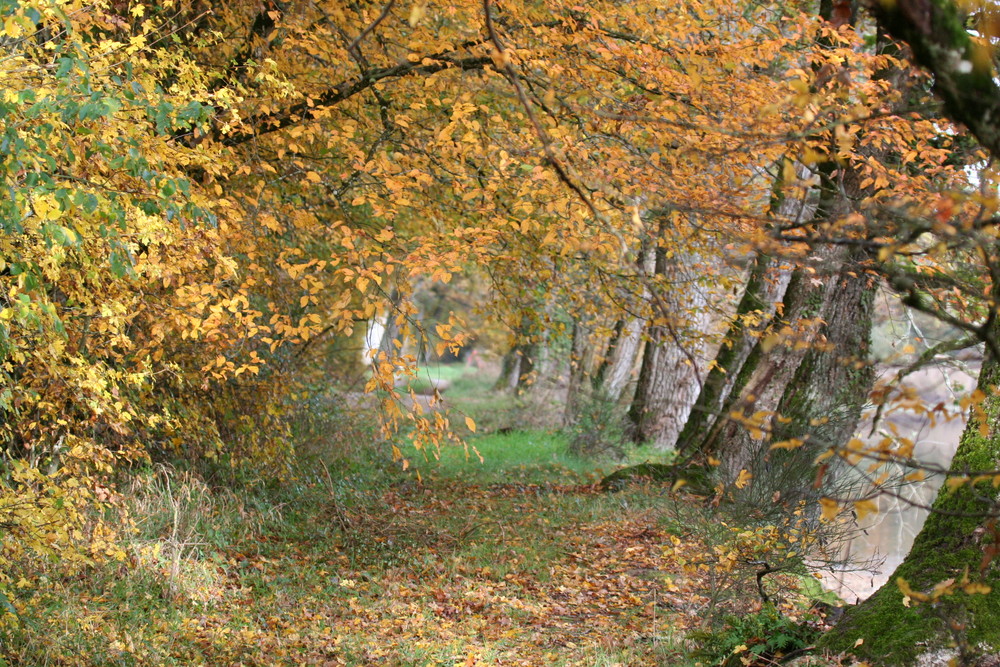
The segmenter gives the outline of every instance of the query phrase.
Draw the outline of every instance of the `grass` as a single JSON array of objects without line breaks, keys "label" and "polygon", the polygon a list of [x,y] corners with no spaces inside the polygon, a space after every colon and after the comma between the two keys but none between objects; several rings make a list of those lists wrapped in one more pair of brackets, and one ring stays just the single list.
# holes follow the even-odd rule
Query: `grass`
[{"label": "grass", "polygon": [[[293,474],[281,482],[262,480],[210,486],[196,473],[163,467],[150,469],[122,488],[121,519],[134,521],[124,560],[97,565],[82,573],[67,573],[54,564],[24,563],[48,571],[47,587],[19,589],[20,624],[7,629],[1,646],[9,664],[54,665],[620,665],[693,664],[689,630],[701,627],[710,604],[734,612],[754,606],[754,594],[715,599],[700,564],[715,546],[697,540],[698,526],[712,520],[705,510],[656,486],[634,486],[615,494],[598,493],[593,484],[617,462],[584,460],[568,454],[566,437],[552,430],[530,429],[470,435],[469,444],[484,457],[467,457],[461,447],[444,448],[439,460],[418,461],[404,474],[370,446],[371,431],[331,412],[326,418],[317,413],[296,432],[301,455]],[[486,393],[482,378],[455,375],[451,400],[485,423],[496,396]],[[638,451],[633,458],[647,460],[651,453]]]}]

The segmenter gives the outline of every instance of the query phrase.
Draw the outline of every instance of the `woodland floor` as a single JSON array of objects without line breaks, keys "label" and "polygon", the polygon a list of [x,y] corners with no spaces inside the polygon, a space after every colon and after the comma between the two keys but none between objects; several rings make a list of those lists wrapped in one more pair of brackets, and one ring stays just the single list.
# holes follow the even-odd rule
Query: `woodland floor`
[{"label": "woodland floor", "polygon": [[[405,474],[370,452],[333,460],[307,458],[295,480],[238,490],[205,484],[203,476],[162,467],[151,469],[124,492],[137,529],[124,561],[68,576],[53,568],[47,589],[23,589],[21,625],[5,635],[2,648],[10,665],[718,665],[742,639],[732,634],[733,614],[745,616],[761,608],[750,566],[722,573],[713,567],[737,529],[696,499],[642,483],[615,494],[601,493],[594,483],[614,465],[575,460],[566,453],[566,438],[541,429],[475,438],[485,464],[456,448],[444,451],[440,461],[416,462]],[[765,581],[785,618],[814,623],[798,575],[771,575]],[[484,424],[504,416],[490,407],[478,414]]]}]

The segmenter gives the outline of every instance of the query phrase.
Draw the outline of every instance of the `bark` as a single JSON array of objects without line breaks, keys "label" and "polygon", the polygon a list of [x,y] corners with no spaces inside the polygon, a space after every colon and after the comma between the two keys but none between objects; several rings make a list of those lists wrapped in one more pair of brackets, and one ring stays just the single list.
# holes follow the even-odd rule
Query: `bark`
[{"label": "bark", "polygon": [[522,342],[514,345],[504,356],[501,366],[501,373],[493,389],[499,391],[506,390],[513,390],[519,395],[527,392],[534,383],[536,375],[535,366],[540,346],[533,342]]},{"label": "bark", "polygon": [[404,315],[401,310],[402,295],[395,287],[390,293],[385,322],[385,329],[379,345],[379,356],[383,355],[387,359],[394,359],[400,354],[402,341],[400,340],[401,328],[401,319]]},{"label": "bark", "polygon": [[[723,482],[732,482],[744,468],[753,475],[749,484],[733,493],[750,504],[771,503],[772,498],[815,500],[820,491],[812,484],[815,456],[825,447],[841,445],[851,436],[875,378],[867,360],[875,282],[865,271],[865,264],[871,260],[863,249],[820,245],[812,254],[820,261],[813,266],[798,268],[791,276],[782,301],[781,318],[772,322],[769,331],[757,341],[736,377],[728,400],[721,408],[722,414],[740,413],[749,425],[733,419],[720,419],[700,442],[700,454],[721,460],[720,476]],[[812,218],[818,223],[840,219],[849,212],[850,200],[860,194],[855,177],[846,166],[836,170],[832,162],[821,169],[820,198]],[[773,443],[793,438],[802,440],[807,444],[792,450],[770,450]]]},{"label": "bark", "polygon": [[[784,298],[792,273],[766,254],[758,254],[753,261],[744,291],[725,337],[683,431],[678,440],[678,449],[693,455],[703,452],[712,453],[718,444],[718,438],[725,421],[720,421],[720,417],[729,413],[739,399],[760,359],[762,351],[756,347],[762,333],[772,324],[779,302]],[[773,188],[769,210],[780,221],[814,217],[816,205],[808,195],[800,199],[787,199],[784,194],[784,170],[779,168]],[[760,320],[756,325],[748,326],[748,318],[756,315]],[[805,166],[798,165],[798,176],[806,177]]]},{"label": "bark", "polygon": [[774,315],[774,305],[772,295],[776,286],[768,286],[769,270],[772,261],[767,255],[758,255],[754,260],[748,281],[726,337],[717,354],[715,362],[701,386],[701,390],[677,442],[677,450],[685,452],[697,452],[703,450],[725,406],[729,405],[734,389],[737,394],[744,388],[739,379],[742,371],[755,346],[757,338],[747,325],[746,317],[758,312],[766,318]]},{"label": "bark", "polygon": [[518,346],[514,344],[507,352],[502,359],[501,364],[501,370],[498,378],[494,386],[494,391],[511,391],[517,386],[517,382],[520,374],[520,365],[521,357],[519,353]]},{"label": "bark", "polygon": [[686,332],[703,332],[708,326],[707,295],[691,269],[696,258],[688,256],[676,263],[668,263],[665,248],[657,247],[653,274],[659,277],[669,276],[674,284],[669,292],[652,295],[655,304],[653,319],[648,328],[647,339],[635,393],[628,415],[633,442],[649,443],[658,449],[667,449],[675,445],[700,391],[700,373],[699,358],[704,344]]},{"label": "bark", "polygon": [[[642,317],[632,316],[619,319],[616,323],[614,332],[608,345],[608,352],[594,376],[593,386],[596,394],[612,402],[617,402],[630,382],[642,344],[642,335],[648,321]],[[656,253],[649,247],[643,247],[638,254],[636,265],[638,277],[644,284],[641,297],[642,301],[648,303],[651,295],[646,284],[649,276],[654,273]]]},{"label": "bark", "polygon": [[[755,439],[752,446],[729,452],[723,458],[730,476],[747,467],[755,476],[739,494],[745,502],[755,504],[768,502],[778,491],[783,502],[793,506],[799,500],[814,502],[837,481],[828,475],[818,489],[815,483],[815,458],[826,449],[846,443],[854,433],[874,382],[874,371],[868,357],[876,283],[862,268],[869,259],[864,251],[837,249],[832,254],[842,269],[818,286],[812,285],[814,277],[801,273],[790,287],[803,320],[816,317],[819,323],[801,342],[809,345],[803,350],[796,349],[800,341],[787,341],[778,353],[773,349],[764,368],[770,368],[778,379],[760,392],[752,410],[773,410],[779,417],[768,420],[763,438]],[[792,439],[802,440],[802,445],[792,449],[771,449],[771,445]]]},{"label": "bark", "polygon": [[642,341],[642,333],[645,326],[645,320],[638,318],[631,318],[627,320],[620,320],[616,325],[615,334],[609,344],[608,360],[606,364],[602,364],[599,375],[595,376],[595,389],[612,402],[617,402],[630,382]]},{"label": "bark", "polygon": [[575,423],[578,410],[583,398],[582,394],[586,372],[587,340],[587,330],[578,320],[574,320],[571,337],[571,345],[569,365],[569,377],[563,424],[568,425]]},{"label": "bark", "polygon": [[540,325],[534,312],[529,310],[525,310],[520,313],[520,318],[515,330],[515,341],[502,360],[500,376],[494,386],[494,391],[513,390],[519,395],[527,392],[534,383],[538,374],[536,367],[541,357],[544,347],[541,341]]}]

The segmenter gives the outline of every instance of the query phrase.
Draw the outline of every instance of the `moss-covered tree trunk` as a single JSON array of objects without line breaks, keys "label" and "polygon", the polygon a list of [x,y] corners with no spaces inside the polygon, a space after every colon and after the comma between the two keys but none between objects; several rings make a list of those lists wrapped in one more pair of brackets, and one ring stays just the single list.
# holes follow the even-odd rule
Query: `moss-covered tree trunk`
[{"label": "moss-covered tree trunk", "polygon": [[[840,623],[824,638],[823,645],[830,650],[855,652],[876,664],[913,665],[918,654],[937,648],[957,645],[959,664],[972,664],[972,655],[981,652],[1000,652],[1000,562],[988,556],[998,546],[997,519],[998,515],[997,490],[990,479],[974,486],[965,484],[952,491],[945,485],[934,502],[933,509],[907,556],[883,587],[861,605],[849,609]],[[984,420],[973,415],[964,431],[950,469],[951,476],[962,476],[969,472],[1000,469],[1000,361],[988,345],[977,388],[985,395],[983,406],[987,433],[983,432]],[[970,582],[982,582],[993,589],[989,594],[968,594],[960,589],[934,603],[904,602],[904,596],[897,582],[902,577],[915,592],[929,591],[938,583],[950,580],[960,583],[967,577]],[[1000,328],[995,323],[989,332],[994,341],[1000,341]],[[994,299],[1000,290],[994,285]]]},{"label": "moss-covered tree trunk", "polygon": [[[759,362],[763,351],[758,345],[761,335],[773,322],[779,305],[783,299],[793,273],[767,254],[759,253],[753,260],[742,297],[732,318],[728,330],[677,443],[677,449],[692,456],[713,454],[726,421],[724,417],[737,403]],[[783,165],[778,165],[768,213],[779,221],[815,216],[815,193],[808,191],[803,197],[787,198],[784,191],[785,186]],[[799,176],[805,176],[804,166],[798,165]]]},{"label": "moss-covered tree trunk", "polygon": [[[832,446],[840,447],[854,435],[864,406],[874,383],[874,372],[869,355],[873,303],[877,283],[873,277],[865,273],[864,266],[869,259],[865,250],[853,249],[834,253],[840,258],[840,271],[829,279],[821,293],[806,287],[805,316],[820,299],[815,317],[821,322],[804,353],[786,380],[774,412],[779,416],[769,422],[769,434],[754,448],[745,448],[739,453],[750,458],[741,466],[729,464],[736,473],[740,467],[748,467],[755,475],[742,493],[750,503],[766,502],[780,492],[782,501],[793,506],[799,500],[814,503],[820,494],[838,483],[828,474],[821,489],[812,483],[815,478],[815,460],[818,454]],[[795,439],[803,442],[798,447],[770,449],[772,444]]]},{"label": "moss-covered tree trunk", "polygon": [[[964,485],[950,492],[947,485],[939,492],[932,511],[910,551],[886,585],[859,606],[849,609],[841,623],[824,638],[823,646],[836,651],[851,650],[881,664],[914,664],[917,655],[937,646],[958,644],[958,661],[971,664],[975,652],[1000,650],[1000,565],[992,557],[998,547],[997,518],[997,489],[986,481],[976,486]],[[881,27],[909,44],[918,62],[934,73],[934,86],[951,118],[965,124],[995,158],[1000,156],[1000,89],[995,78],[992,59],[979,57],[960,8],[948,0],[900,0],[871,4]],[[1000,342],[1000,328],[994,320],[986,333],[987,351],[977,388],[985,395],[983,416],[970,418],[951,466],[951,475],[962,475],[969,471],[996,470],[1000,465],[1000,363],[995,352]],[[897,580],[905,580],[913,591],[922,591],[952,579],[960,583],[967,577],[992,588],[989,594],[968,594],[961,590],[934,603],[906,604]],[[992,285],[993,309],[1000,300],[1000,285]]]},{"label": "moss-covered tree trunk", "polygon": [[[812,462],[820,448],[843,444],[853,432],[874,378],[866,362],[875,284],[862,270],[863,253],[845,251],[842,247],[820,249],[831,275],[796,270],[783,298],[783,317],[773,325],[771,332],[758,344],[745,365],[738,399],[728,409],[742,414],[746,421],[726,420],[711,433],[704,450],[721,460],[723,480],[734,479],[743,468],[755,475],[742,493],[760,501],[769,500],[777,490],[787,499],[793,490],[811,488]],[[803,440],[808,444],[793,451],[770,450],[771,444],[792,438]]]},{"label": "moss-covered tree trunk", "polygon": [[749,330],[748,319],[758,312],[763,318],[774,314],[774,306],[768,298],[768,270],[772,261],[767,255],[759,254],[754,260],[744,292],[725,338],[715,358],[715,362],[701,386],[701,390],[677,442],[677,449],[682,452],[691,452],[701,450],[728,402],[733,390],[742,391],[742,386],[737,387],[740,372],[754,348],[757,339]]}]

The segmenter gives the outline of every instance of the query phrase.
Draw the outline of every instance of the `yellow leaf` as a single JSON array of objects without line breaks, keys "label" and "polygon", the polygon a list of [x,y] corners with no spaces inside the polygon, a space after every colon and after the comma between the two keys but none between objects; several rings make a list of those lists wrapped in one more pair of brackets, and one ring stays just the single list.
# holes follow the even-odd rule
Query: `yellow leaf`
[{"label": "yellow leaf", "polygon": [[320,183],[322,179],[318,173],[314,171],[308,171],[305,176],[307,180],[316,183]]},{"label": "yellow leaf", "polygon": [[787,450],[795,449],[803,445],[804,441],[801,439],[793,438],[791,439],[777,442],[771,445],[769,449],[789,449]]},{"label": "yellow leaf", "polygon": [[832,520],[836,518],[840,510],[839,504],[835,501],[829,498],[820,498],[819,501],[822,509],[821,518],[824,520]]},{"label": "yellow leaf", "polygon": [[798,179],[794,165],[791,160],[785,159],[783,163],[782,181],[783,180],[785,184],[793,183]]},{"label": "yellow leaf", "polygon": [[416,2],[411,9],[408,20],[410,26],[415,27],[426,14],[426,5],[421,2]]},{"label": "yellow leaf", "polygon": [[986,594],[990,593],[992,589],[989,585],[979,582],[973,582],[967,584],[963,587],[963,591],[967,594]]},{"label": "yellow leaf", "polygon": [[865,499],[854,502],[854,508],[858,519],[861,520],[870,514],[876,514],[878,511],[877,503],[872,499]]},{"label": "yellow leaf", "polygon": [[945,482],[946,487],[950,491],[954,491],[954,490],[968,482],[969,478],[966,476],[949,477]]},{"label": "yellow leaf", "polygon": [[904,595],[912,600],[919,602],[923,602],[928,600],[929,596],[926,594],[918,592],[912,590],[907,580],[901,577],[897,577],[896,582],[899,589]]},{"label": "yellow leaf", "polygon": [[16,39],[22,35],[22,28],[15,18],[16,17],[11,16],[5,20],[4,27],[4,32],[9,38]]},{"label": "yellow leaf", "polygon": [[736,481],[735,482],[735,486],[740,489],[745,488],[749,482],[753,475],[744,469],[740,471],[740,472]]},{"label": "yellow leaf", "polygon": [[401,460],[403,456],[400,450],[397,445],[393,444],[392,449],[393,461],[395,462]]},{"label": "yellow leaf", "polygon": [[471,417],[466,417],[465,422],[468,429],[473,432],[476,432],[476,425],[474,421]]}]

